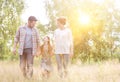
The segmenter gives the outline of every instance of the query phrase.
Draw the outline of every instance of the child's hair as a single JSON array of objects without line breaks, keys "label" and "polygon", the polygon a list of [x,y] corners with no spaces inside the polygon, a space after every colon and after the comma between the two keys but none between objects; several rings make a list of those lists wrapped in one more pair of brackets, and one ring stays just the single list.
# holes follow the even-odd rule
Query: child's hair
[{"label": "child's hair", "polygon": [[62,25],[66,25],[67,19],[64,17],[61,17],[57,18],[57,21],[61,23]]},{"label": "child's hair", "polygon": [[[48,54],[51,55],[52,53],[52,47],[50,41],[50,37],[49,36],[45,36],[48,38]],[[43,55],[44,51],[44,47],[45,43],[43,43],[43,45],[41,47],[41,52]]]}]

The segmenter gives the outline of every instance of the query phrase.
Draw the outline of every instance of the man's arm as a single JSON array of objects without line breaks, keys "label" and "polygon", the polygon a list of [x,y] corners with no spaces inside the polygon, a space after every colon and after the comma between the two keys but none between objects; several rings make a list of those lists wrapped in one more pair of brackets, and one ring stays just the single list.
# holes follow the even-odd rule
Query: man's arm
[{"label": "man's arm", "polygon": [[20,28],[19,28],[16,33],[14,40],[13,51],[14,54],[16,54],[16,49],[18,41],[19,43],[20,35]]},{"label": "man's arm", "polygon": [[37,34],[37,54],[38,56],[41,52],[40,46],[41,44],[39,33],[37,28],[36,30]]},{"label": "man's arm", "polygon": [[41,41],[40,43],[40,38],[39,34],[38,29],[36,29],[37,35],[37,44],[40,48]]}]

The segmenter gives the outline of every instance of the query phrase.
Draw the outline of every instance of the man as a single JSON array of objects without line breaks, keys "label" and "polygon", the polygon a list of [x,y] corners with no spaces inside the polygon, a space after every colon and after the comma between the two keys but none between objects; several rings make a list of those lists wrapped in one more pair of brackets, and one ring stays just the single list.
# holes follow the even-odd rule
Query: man
[{"label": "man", "polygon": [[[57,28],[54,33],[54,41],[55,51],[57,63],[59,74],[60,72],[60,77],[66,76],[67,72],[68,63],[71,56],[72,58],[73,54],[73,44],[72,33],[70,29],[66,27],[65,28],[66,22],[67,22],[65,17],[61,17],[57,19]],[[64,72],[63,73],[62,68],[64,68]]]},{"label": "man", "polygon": [[28,19],[28,24],[25,24],[27,25],[21,27],[17,30],[14,42],[13,53],[16,54],[16,47],[18,42],[19,44],[19,50],[18,52],[20,56],[20,67],[22,71],[24,76],[28,78],[31,78],[33,74],[33,61],[34,57],[37,53],[40,43],[40,41],[38,31],[35,27],[36,22],[37,20],[34,16],[30,16]]}]

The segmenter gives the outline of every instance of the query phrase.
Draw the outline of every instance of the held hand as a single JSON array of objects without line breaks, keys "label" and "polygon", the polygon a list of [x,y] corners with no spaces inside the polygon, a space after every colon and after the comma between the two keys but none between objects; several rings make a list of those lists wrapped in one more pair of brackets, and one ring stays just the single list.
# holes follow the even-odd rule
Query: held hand
[{"label": "held hand", "polygon": [[36,54],[36,57],[38,57],[41,53],[39,50]]},{"label": "held hand", "polygon": [[34,55],[37,57],[39,57],[39,55]]},{"label": "held hand", "polygon": [[34,57],[37,57],[37,54],[33,54]]},{"label": "held hand", "polygon": [[73,58],[73,54],[70,54],[70,58]]}]

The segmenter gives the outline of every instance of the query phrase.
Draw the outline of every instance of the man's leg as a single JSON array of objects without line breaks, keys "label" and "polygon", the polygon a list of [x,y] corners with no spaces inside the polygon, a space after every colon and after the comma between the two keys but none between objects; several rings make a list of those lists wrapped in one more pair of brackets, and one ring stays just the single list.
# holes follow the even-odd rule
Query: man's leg
[{"label": "man's leg", "polygon": [[23,55],[20,55],[20,67],[22,72],[25,78],[26,76],[26,53],[24,52],[23,51]]},{"label": "man's leg", "polygon": [[34,56],[32,54],[32,49],[27,49],[27,74],[28,78],[31,78],[33,74],[33,62]]}]

